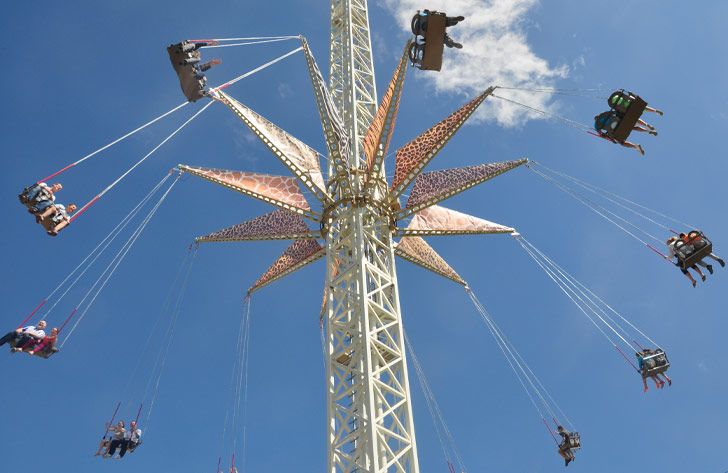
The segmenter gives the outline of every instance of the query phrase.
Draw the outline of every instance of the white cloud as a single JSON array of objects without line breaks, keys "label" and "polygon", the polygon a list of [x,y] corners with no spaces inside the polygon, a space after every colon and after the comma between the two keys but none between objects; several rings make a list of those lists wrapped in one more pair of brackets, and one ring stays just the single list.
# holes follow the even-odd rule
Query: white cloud
[{"label": "white cloud", "polygon": [[[451,16],[465,15],[466,20],[449,29],[450,36],[465,46],[462,50],[446,49],[442,72],[422,72],[433,84],[437,92],[450,93],[461,93],[472,96],[492,85],[510,86],[523,88],[552,87],[557,79],[567,77],[568,66],[553,66],[533,52],[527,38],[524,23],[527,13],[539,2],[535,0],[430,0],[427,7],[433,10],[444,11]],[[544,117],[513,104],[496,99],[488,101],[474,117],[480,120],[494,120],[504,126],[517,126],[530,119]],[[419,0],[381,0],[386,8],[395,14],[400,24],[409,31],[412,15],[423,6]],[[501,92],[504,96],[539,109],[554,112],[556,108],[549,95],[510,90]]]},{"label": "white cloud", "polygon": [[277,89],[279,97],[284,100],[289,98],[293,96],[294,94],[293,88],[287,83],[279,83]]}]

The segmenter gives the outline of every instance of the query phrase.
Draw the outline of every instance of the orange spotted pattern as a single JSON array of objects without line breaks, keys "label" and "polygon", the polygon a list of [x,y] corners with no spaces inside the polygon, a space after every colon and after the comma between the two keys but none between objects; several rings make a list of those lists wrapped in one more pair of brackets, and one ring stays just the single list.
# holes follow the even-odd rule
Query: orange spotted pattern
[{"label": "orange spotted pattern", "polygon": [[310,239],[298,240],[288,247],[285,251],[248,291],[250,293],[288,274],[325,255],[325,250],[316,240]]},{"label": "orange spotted pattern", "polygon": [[277,176],[248,172],[203,168],[194,168],[183,166],[182,170],[199,176],[256,198],[266,198],[309,212],[310,207],[300,189],[296,178],[287,176]]},{"label": "orange spotted pattern", "polygon": [[295,239],[310,234],[310,230],[301,216],[292,212],[284,210],[275,211],[196,239],[200,242],[213,242],[259,240],[290,239]]},{"label": "orange spotted pattern", "polygon": [[392,188],[400,191],[404,189],[439,151],[472,114],[491,92],[489,89],[436,125],[405,145],[396,152],[396,162],[395,173]]}]

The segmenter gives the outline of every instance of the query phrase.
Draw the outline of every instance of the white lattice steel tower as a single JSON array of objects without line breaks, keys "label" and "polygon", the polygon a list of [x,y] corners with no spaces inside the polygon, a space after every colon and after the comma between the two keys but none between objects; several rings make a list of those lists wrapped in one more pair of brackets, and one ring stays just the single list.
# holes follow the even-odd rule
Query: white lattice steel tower
[{"label": "white lattice steel tower", "polygon": [[[466,282],[420,237],[448,235],[511,233],[513,229],[435,205],[446,199],[524,163],[520,160],[421,173],[492,91],[491,87],[395,152],[395,176],[390,184],[385,177],[384,167],[406,75],[408,43],[378,107],[366,0],[331,0],[330,80],[327,86],[305,39],[301,39],[328,150],[328,177],[324,180],[318,152],[224,92],[213,89],[210,96],[229,107],[295,176],[289,177],[179,165],[179,169],[279,207],[276,211],[199,238],[201,242],[268,240],[295,240],[250,289],[251,293],[325,256],[328,269],[324,294],[327,369],[328,473],[419,473],[418,460],[395,263],[395,254],[462,285]],[[311,208],[299,186],[313,193],[321,208]],[[411,189],[406,205],[401,207],[400,198],[406,189]],[[317,228],[310,228],[306,220],[317,223]]]},{"label": "white lattice steel tower", "polygon": [[[365,161],[361,159],[365,135],[373,120],[377,109],[376,89],[366,0],[331,0],[330,89],[348,135],[350,146],[347,159],[351,173],[337,176],[337,180],[349,180],[354,196],[350,199],[342,185],[338,186],[339,201],[331,213],[327,228],[327,284],[329,295],[326,323],[328,339],[328,372],[329,472],[419,472],[395,265],[390,204],[377,185],[369,186],[364,178]],[[370,177],[379,181],[384,170],[381,165],[378,175]]]}]

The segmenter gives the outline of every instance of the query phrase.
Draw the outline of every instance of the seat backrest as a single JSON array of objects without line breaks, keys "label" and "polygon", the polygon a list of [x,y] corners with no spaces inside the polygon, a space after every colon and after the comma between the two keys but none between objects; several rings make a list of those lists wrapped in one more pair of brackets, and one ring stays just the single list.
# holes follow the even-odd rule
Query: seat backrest
[{"label": "seat backrest", "polygon": [[674,250],[677,255],[679,259],[685,259],[695,252],[695,247],[692,245],[682,240],[677,240],[674,245]]},{"label": "seat backrest", "polygon": [[662,366],[666,364],[667,360],[666,356],[664,352],[660,352],[648,356],[644,358],[644,363],[651,368],[657,366]]},{"label": "seat backrest", "polygon": [[446,17],[444,13],[439,13],[431,12],[428,18],[427,29],[425,36],[425,47],[424,56],[421,65],[421,69],[426,70],[441,70],[442,64],[442,58],[444,50],[444,42],[446,26]]},{"label": "seat backrest", "polygon": [[613,92],[608,99],[608,105],[614,110],[620,113],[624,114],[628,110],[632,103],[635,98],[623,90]]}]

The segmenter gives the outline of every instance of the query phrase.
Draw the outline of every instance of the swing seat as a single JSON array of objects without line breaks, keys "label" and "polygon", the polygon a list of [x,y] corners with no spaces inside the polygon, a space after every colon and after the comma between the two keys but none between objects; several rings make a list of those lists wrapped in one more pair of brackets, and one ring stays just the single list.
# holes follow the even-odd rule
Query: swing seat
[{"label": "swing seat", "polygon": [[[340,364],[347,366],[351,363],[353,351],[348,351],[343,353],[337,357],[336,361]],[[384,361],[388,363],[394,360],[397,357],[389,351],[381,347],[377,347],[379,353]]]},{"label": "swing seat", "polygon": [[[446,14],[439,12],[430,12],[427,16],[427,29],[424,33],[424,43],[417,43],[417,37],[410,52],[410,58],[414,66],[422,70],[431,70],[440,71],[442,66],[446,25]],[[413,19],[412,24],[414,33],[415,28],[415,24],[419,16],[419,12]]]},{"label": "swing seat", "polygon": [[28,205],[30,202],[28,198],[27,199],[28,191],[29,193],[31,187],[27,187],[23,189],[23,191],[18,196],[20,202],[24,205]]},{"label": "swing seat", "polygon": [[349,351],[342,353],[336,360],[338,363],[343,365],[348,366],[351,361],[353,351]]},{"label": "swing seat", "polygon": [[634,127],[646,108],[647,104],[645,101],[638,96],[635,96],[631,103],[623,115],[619,124],[612,134],[612,137],[619,142],[625,142],[632,132]]},{"label": "swing seat", "polygon": [[48,359],[49,358],[56,353],[60,351],[57,347],[54,347],[49,350],[43,350],[39,352],[35,352],[33,356],[37,356],[44,359]]},{"label": "swing seat", "polygon": [[571,450],[571,451],[580,449],[581,447],[580,434],[577,432],[571,432],[570,435],[568,445],[566,445],[562,442],[559,447],[565,450]]},{"label": "swing seat", "polygon": [[686,241],[681,239],[675,242],[674,248],[681,267],[685,270],[693,266],[704,258],[712,253],[712,242],[701,232],[696,230],[690,232]]},{"label": "swing seat", "polygon": [[411,30],[414,36],[424,36],[425,32],[423,28],[423,22],[422,20],[425,16],[419,13],[419,12],[413,16],[411,23]]},{"label": "swing seat", "polygon": [[130,442],[128,447],[127,449],[127,453],[133,453],[138,447],[142,445],[143,442],[141,438],[137,441],[139,442],[133,443]]},{"label": "swing seat", "polygon": [[196,78],[198,74],[194,69],[193,64],[185,64],[185,60],[196,59],[197,64],[201,59],[201,54],[199,50],[186,52],[183,50],[185,42],[181,43],[170,45],[167,49],[171,62],[180,82],[180,86],[185,96],[190,102],[194,102],[206,96],[207,92],[205,91],[204,80]]},{"label": "swing seat", "polygon": [[643,366],[642,373],[644,377],[661,374],[667,371],[670,366],[670,363],[665,352],[661,350],[657,350],[657,352],[643,358]]},{"label": "swing seat", "polygon": [[30,209],[43,200],[38,198],[31,200],[27,197],[30,191],[35,185],[29,186],[24,188],[22,192],[18,195],[19,201],[25,206]]},{"label": "swing seat", "polygon": [[636,99],[637,95],[623,89],[621,89],[612,93],[607,100],[609,107],[613,110],[623,115],[626,114],[629,108]]},{"label": "swing seat", "polygon": [[[39,357],[45,359],[47,359],[55,353],[59,352],[58,348],[54,346],[50,350],[46,349],[34,353],[33,356]],[[12,340],[7,344],[12,348],[27,348],[24,346],[20,347],[17,340]],[[31,346],[26,343],[25,345]]]}]

